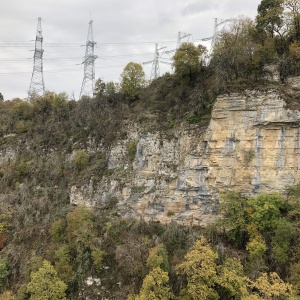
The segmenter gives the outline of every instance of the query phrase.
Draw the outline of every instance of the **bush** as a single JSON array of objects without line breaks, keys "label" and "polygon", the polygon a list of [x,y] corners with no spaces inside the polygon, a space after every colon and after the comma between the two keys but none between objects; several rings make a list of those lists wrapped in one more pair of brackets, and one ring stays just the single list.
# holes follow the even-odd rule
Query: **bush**
[{"label": "bush", "polygon": [[195,124],[200,122],[201,120],[201,115],[200,115],[195,112],[191,113],[193,114],[189,114],[186,118],[186,121],[190,124]]},{"label": "bush", "polygon": [[128,154],[129,161],[132,162],[134,161],[137,151],[137,145],[136,141],[130,141],[127,146]]},{"label": "bush", "polygon": [[75,153],[73,160],[77,171],[81,171],[87,166],[89,161],[89,157],[87,153],[83,150],[77,150]]}]

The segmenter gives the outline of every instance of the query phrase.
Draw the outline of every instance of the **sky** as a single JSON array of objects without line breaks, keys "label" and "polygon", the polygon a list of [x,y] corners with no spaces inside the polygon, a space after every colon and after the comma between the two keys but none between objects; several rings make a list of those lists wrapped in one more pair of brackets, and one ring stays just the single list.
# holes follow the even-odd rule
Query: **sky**
[{"label": "sky", "polygon": [[[6,100],[17,98],[26,99],[28,92],[33,70],[33,59],[38,18],[42,17],[43,52],[43,73],[46,90],[53,91],[57,93],[64,92],[72,99],[79,99],[84,73],[83,63],[85,52],[85,48],[90,20],[93,20],[93,36],[96,43],[93,53],[99,57],[95,61],[95,79],[100,78],[106,82],[112,81],[120,83],[120,75],[127,64],[132,61],[143,65],[147,80],[151,77],[152,63],[142,64],[153,60],[156,42],[159,48],[165,47],[161,52],[176,49],[178,32],[190,34],[188,38],[182,40],[196,43],[202,43],[209,48],[210,42],[200,41],[213,35],[214,19],[223,20],[246,16],[254,19],[261,0],[92,0],[0,0],[0,91]],[[160,63],[160,74],[172,71],[170,65]],[[161,53],[161,61],[170,62],[172,54]]]}]

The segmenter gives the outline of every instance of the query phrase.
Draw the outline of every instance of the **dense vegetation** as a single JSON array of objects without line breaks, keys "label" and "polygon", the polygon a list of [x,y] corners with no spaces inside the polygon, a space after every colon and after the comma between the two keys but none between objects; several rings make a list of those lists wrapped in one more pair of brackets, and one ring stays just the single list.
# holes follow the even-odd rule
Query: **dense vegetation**
[{"label": "dense vegetation", "polygon": [[[78,101],[70,101],[66,95],[49,92],[28,102],[17,99],[3,102],[0,93],[0,152],[8,155],[0,165],[0,299],[123,299],[143,300],[148,299],[298,299],[300,294],[300,185],[291,188],[286,198],[276,194],[262,195],[246,199],[235,192],[229,192],[221,197],[220,212],[224,218],[206,228],[179,225],[173,222],[165,225],[152,221],[124,219],[119,216],[116,205],[118,199],[112,197],[99,209],[91,211],[84,206],[72,207],[69,203],[69,186],[90,182],[97,182],[104,176],[114,176],[107,166],[107,152],[116,139],[126,138],[126,124],[136,122],[144,132],[160,130],[170,134],[180,124],[205,126],[209,119],[211,109],[217,94],[251,86],[262,89],[272,87],[282,91],[288,75],[300,75],[300,3],[296,0],[262,0],[255,21],[245,18],[235,19],[227,29],[219,33],[208,64],[206,59],[207,49],[187,43],[180,45],[174,57],[174,74],[167,74],[146,85],[141,66],[131,62],[124,68],[121,84],[97,80],[94,98],[84,97]],[[280,83],[269,80],[266,65],[274,64],[280,74]],[[128,144],[128,162],[132,164],[136,151],[136,144]],[[299,108],[299,98],[285,94],[291,107]]]}]

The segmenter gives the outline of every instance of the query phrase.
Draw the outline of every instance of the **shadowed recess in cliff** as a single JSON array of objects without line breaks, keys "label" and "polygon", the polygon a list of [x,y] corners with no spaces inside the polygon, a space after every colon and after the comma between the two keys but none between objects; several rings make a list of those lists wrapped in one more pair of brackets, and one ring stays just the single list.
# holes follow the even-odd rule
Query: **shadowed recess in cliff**
[{"label": "shadowed recess in cliff", "polygon": [[277,167],[281,169],[284,167],[284,157],[285,143],[286,129],[287,128],[283,127],[281,129],[281,134],[279,146],[279,153]]}]

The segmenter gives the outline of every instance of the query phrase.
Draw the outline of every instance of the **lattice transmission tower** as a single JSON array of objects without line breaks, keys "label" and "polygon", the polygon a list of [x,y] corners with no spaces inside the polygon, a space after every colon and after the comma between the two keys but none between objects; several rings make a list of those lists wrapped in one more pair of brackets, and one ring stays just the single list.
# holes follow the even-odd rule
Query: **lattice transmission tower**
[{"label": "lattice transmission tower", "polygon": [[38,21],[35,44],[34,57],[34,62],[32,76],[30,85],[28,93],[28,100],[30,101],[34,96],[44,94],[45,90],[45,87],[43,73],[43,38],[42,34],[41,17],[40,18],[39,16]]},{"label": "lattice transmission tower", "polygon": [[186,42],[189,42],[191,37],[192,40],[192,34],[187,33],[183,32],[178,31],[180,32],[178,32],[177,43],[177,48],[179,48],[181,44],[182,44],[184,39],[186,39]]},{"label": "lattice transmission tower", "polygon": [[233,20],[234,19],[224,19],[226,20],[222,19],[214,18],[214,24],[213,35],[211,41],[211,49],[210,47],[211,51],[212,51],[216,43],[218,36],[218,35],[221,30],[219,30],[219,26],[223,25],[224,24]]},{"label": "lattice transmission tower", "polygon": [[167,64],[171,65],[171,63],[163,61],[160,59],[162,55],[163,55],[166,48],[165,46],[158,48],[158,44],[156,42],[155,47],[154,59],[150,61],[144,62],[142,63],[145,64],[143,65],[152,63],[152,67],[150,79],[151,80],[158,78],[160,75],[160,70],[159,65],[160,63]]},{"label": "lattice transmission tower", "polygon": [[179,30],[177,38],[177,42],[176,49],[169,50],[164,53],[168,54],[175,53],[176,51],[181,45],[184,41],[183,41],[185,38],[185,42],[190,42],[190,38],[193,42],[192,34],[187,33],[183,32],[180,32]]},{"label": "lattice transmission tower", "polygon": [[94,55],[94,48],[96,44],[96,42],[94,42],[93,33],[93,22],[92,19],[89,23],[88,36],[87,34],[86,48],[84,61],[81,63],[84,64],[84,76],[83,80],[80,94],[80,98],[84,95],[93,97],[93,95],[95,78],[95,65],[94,63],[98,56]]}]

